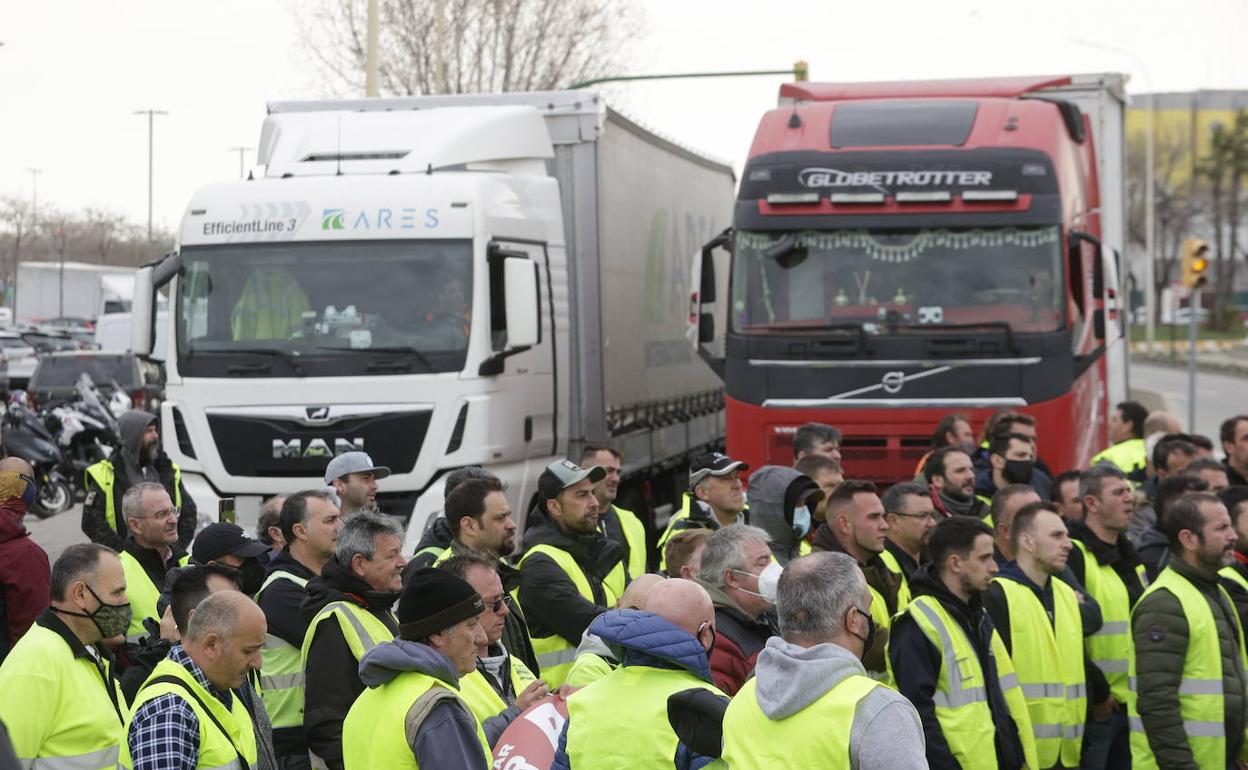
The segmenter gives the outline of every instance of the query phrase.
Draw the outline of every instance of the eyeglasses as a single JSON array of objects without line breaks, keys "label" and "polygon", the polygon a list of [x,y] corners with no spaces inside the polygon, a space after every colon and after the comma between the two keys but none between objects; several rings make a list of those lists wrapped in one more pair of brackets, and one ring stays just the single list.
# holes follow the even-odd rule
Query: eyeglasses
[{"label": "eyeglasses", "polygon": [[130,518],[137,518],[141,519],[148,518],[160,521],[167,520],[171,518],[179,518],[182,509],[178,507],[173,507],[144,516],[135,516]]},{"label": "eyeglasses", "polygon": [[936,511],[921,513],[907,513],[892,511],[889,512],[889,514],[907,518],[924,519],[939,519],[939,515]]}]

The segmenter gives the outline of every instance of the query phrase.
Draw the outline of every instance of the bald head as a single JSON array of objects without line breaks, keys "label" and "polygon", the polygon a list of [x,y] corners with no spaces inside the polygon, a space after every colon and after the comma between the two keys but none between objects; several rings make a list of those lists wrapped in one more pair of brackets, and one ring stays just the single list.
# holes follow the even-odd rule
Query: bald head
[{"label": "bald head", "polygon": [[1168,413],[1161,411],[1154,411],[1149,414],[1144,423],[1144,431],[1146,436],[1156,433],[1160,433],[1165,434],[1182,432],[1182,426],[1177,417]]},{"label": "bald head", "polygon": [[646,610],[665,619],[690,634],[696,636],[701,628],[714,620],[714,609],[710,596],[704,588],[695,582],[686,579],[670,578],[656,584],[648,594]]},{"label": "bald head", "polygon": [[9,471],[33,477],[34,472],[32,466],[26,461],[18,457],[7,457],[0,460],[0,472]]},{"label": "bald head", "polygon": [[660,583],[664,582],[665,578],[660,575],[652,573],[645,573],[634,579],[627,587],[619,599],[617,607],[623,609],[630,609],[645,610],[649,609],[647,605],[648,596],[654,587]]},{"label": "bald head", "polygon": [[261,665],[261,649],[264,644],[267,626],[263,611],[247,596],[235,590],[225,590],[212,593],[202,600],[191,615],[182,642],[183,649],[201,669],[212,684],[221,689],[240,687],[250,671],[259,669]]}]

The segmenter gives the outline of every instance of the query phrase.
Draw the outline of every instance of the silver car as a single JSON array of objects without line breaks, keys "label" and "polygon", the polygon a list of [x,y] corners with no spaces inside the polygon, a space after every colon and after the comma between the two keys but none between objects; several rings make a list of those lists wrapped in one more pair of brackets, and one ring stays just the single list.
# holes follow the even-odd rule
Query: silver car
[{"label": "silver car", "polygon": [[0,332],[0,358],[6,362],[10,389],[22,389],[26,388],[37,363],[37,351],[16,332]]}]

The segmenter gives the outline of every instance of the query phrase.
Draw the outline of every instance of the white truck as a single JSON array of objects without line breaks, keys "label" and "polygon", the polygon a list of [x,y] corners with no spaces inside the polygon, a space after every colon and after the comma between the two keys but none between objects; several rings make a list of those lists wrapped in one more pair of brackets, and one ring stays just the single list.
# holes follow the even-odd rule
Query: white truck
[{"label": "white truck", "polygon": [[69,318],[93,319],[105,313],[128,311],[132,294],[135,269],[131,267],[114,267],[75,262],[58,262],[23,262],[18,265],[15,296],[16,314],[19,321],[41,321],[63,316]]},{"label": "white truck", "polygon": [[610,440],[623,450],[625,487],[650,490],[659,505],[676,497],[689,457],[723,442],[722,386],[685,340],[689,254],[730,221],[735,185],[733,170],[653,134],[609,108],[594,91],[569,91],[269,104],[259,147],[263,178],[208,185],[195,194],[180,227],[177,250],[137,274],[133,349],[151,351],[155,290],[168,283],[171,302],[166,395],[161,415],[164,443],[202,511],[222,496],[236,497],[240,523],[251,517],[263,496],[320,486],[327,461],[336,453],[361,449],[394,471],[380,486],[379,504],[392,515],[409,514],[409,553],[431,513],[442,508],[442,476],[453,468],[480,464],[501,476],[518,517],[528,509],[542,468],[556,457],[575,456],[586,441]]}]

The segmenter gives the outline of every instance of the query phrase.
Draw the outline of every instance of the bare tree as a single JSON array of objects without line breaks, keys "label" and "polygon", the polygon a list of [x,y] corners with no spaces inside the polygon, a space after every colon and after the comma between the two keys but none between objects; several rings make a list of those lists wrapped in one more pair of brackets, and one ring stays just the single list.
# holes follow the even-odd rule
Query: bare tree
[{"label": "bare tree", "polygon": [[[628,44],[640,29],[639,13],[631,0],[379,0],[379,88],[385,94],[394,95],[545,90],[564,88],[576,82],[619,72]],[[319,0],[302,22],[305,45],[324,71],[335,81],[338,94],[362,94],[365,73],[367,0]]]},{"label": "bare tree", "polygon": [[[1154,179],[1155,183],[1155,222],[1158,251],[1155,260],[1156,293],[1171,282],[1182,240],[1190,234],[1197,212],[1197,206],[1191,182],[1191,132],[1187,127],[1170,129],[1158,132],[1155,141]],[[1131,244],[1142,249],[1146,241],[1145,212],[1146,190],[1146,164],[1145,137],[1142,131],[1129,136],[1127,148],[1127,193],[1128,239]]]},{"label": "bare tree", "polygon": [[0,255],[0,277],[4,280],[6,288],[11,285],[16,273],[16,266],[24,254],[24,249],[28,249],[35,234],[35,223],[32,210],[25,199],[12,196],[0,197],[0,241],[4,247]]},{"label": "bare tree", "polygon": [[86,234],[92,243],[94,251],[101,265],[107,265],[110,255],[118,244],[118,240],[122,230],[126,224],[125,218],[117,213],[99,209],[89,208],[86,212]]}]

